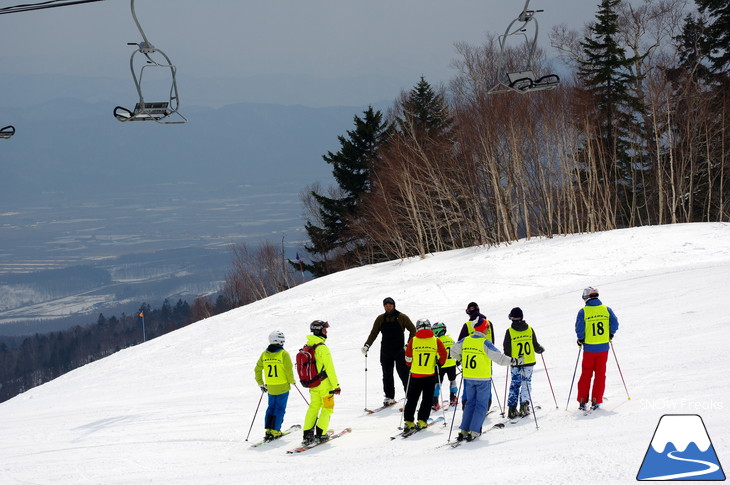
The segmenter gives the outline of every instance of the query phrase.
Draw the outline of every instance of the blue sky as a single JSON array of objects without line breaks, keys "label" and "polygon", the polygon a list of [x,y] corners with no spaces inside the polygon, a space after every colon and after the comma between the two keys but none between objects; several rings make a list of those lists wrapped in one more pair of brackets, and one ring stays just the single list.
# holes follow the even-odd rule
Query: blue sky
[{"label": "blue sky", "polygon": [[[325,87],[337,81],[352,84],[352,96],[343,95],[336,98],[358,104],[396,98],[399,89],[409,89],[422,74],[433,83],[448,81],[454,73],[449,64],[456,57],[455,42],[481,43],[488,32],[500,34],[525,5],[522,0],[370,0],[366,2],[350,0],[282,0],[273,1],[209,0],[137,0],[135,5],[139,19],[150,41],[169,55],[177,66],[181,82],[197,80],[215,89],[211,80],[245,79],[276,85],[271,79],[305,79],[313,86],[320,80]],[[126,79],[130,77],[128,63],[132,50],[126,43],[142,40],[130,15],[130,2],[126,0],[108,0],[96,3],[0,16],[0,74],[70,75],[85,78]],[[530,9],[545,9],[538,16],[541,43],[547,44],[547,34],[552,26],[563,22],[578,29],[594,17],[598,0],[531,0]],[[300,93],[288,93],[283,101],[311,105],[325,104],[321,95],[307,98],[313,88],[302,88]],[[275,95],[264,95],[265,89],[257,86],[249,97],[263,96],[267,102],[276,99]],[[237,101],[246,97],[246,83],[242,83],[232,99]],[[18,0],[0,0],[2,6],[18,4]]]}]

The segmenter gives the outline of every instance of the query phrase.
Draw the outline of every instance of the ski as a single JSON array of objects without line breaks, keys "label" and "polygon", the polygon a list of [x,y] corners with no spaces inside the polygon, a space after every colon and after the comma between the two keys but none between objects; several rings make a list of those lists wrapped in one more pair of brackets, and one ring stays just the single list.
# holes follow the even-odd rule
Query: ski
[{"label": "ski", "polygon": [[[395,440],[396,438],[400,437],[405,439],[422,430],[427,428],[415,428],[408,431],[404,431],[395,435],[390,437],[391,440]],[[429,417],[427,427],[429,427],[436,423],[441,422],[445,422],[443,415],[435,419]]]},{"label": "ski", "polygon": [[253,444],[252,447],[259,447],[275,441],[280,438],[293,432],[301,429],[301,425],[297,424],[293,425],[289,428],[283,431],[282,430],[282,435],[278,438],[271,440],[273,439],[264,439],[263,441]]},{"label": "ski", "polygon": [[[506,418],[499,422],[494,424],[491,428],[494,429],[500,429],[504,428],[506,424],[515,424],[519,422],[523,418],[531,416],[531,414],[528,414],[524,416],[519,416],[516,418]],[[533,410],[540,410],[542,406],[535,406]]]},{"label": "ski", "polygon": [[464,443],[467,443],[475,441],[479,439],[479,437],[475,437],[477,438],[474,438],[470,441],[464,440],[460,441],[456,441],[452,443],[449,444],[451,448],[456,448],[460,446]]},{"label": "ski", "polygon": [[366,408],[364,409],[365,413],[369,414],[373,414],[392,407],[399,401],[396,401],[396,402],[373,409]]},{"label": "ski", "polygon": [[[519,416],[516,418],[512,419],[507,422],[510,424],[514,424],[518,423],[521,419],[531,416],[531,415],[533,411],[531,411],[531,413],[524,416]],[[535,406],[534,409],[535,411],[541,409],[541,406]]]},{"label": "ski", "polygon": [[352,431],[352,428],[347,427],[338,433],[333,434],[329,432],[333,430],[327,431],[330,436],[328,440],[319,442],[314,442],[307,445],[303,445],[288,451],[287,450],[287,454],[291,454],[300,453],[316,447],[320,445],[328,443]]},{"label": "ski", "polygon": [[580,414],[581,412],[583,416],[588,416],[592,414],[595,411],[599,409],[600,409],[600,407],[594,408],[593,406],[589,406],[584,410],[579,410]]}]

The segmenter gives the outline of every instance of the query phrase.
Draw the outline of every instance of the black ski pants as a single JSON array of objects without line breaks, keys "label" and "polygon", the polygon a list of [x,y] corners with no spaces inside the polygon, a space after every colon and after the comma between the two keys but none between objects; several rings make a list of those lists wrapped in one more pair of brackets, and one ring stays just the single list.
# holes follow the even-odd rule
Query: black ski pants
[{"label": "black ski pants", "polygon": [[[412,375],[408,384],[407,398],[404,410],[404,420],[413,422],[416,409],[418,405],[418,413],[417,419],[427,421],[430,415],[434,392],[437,381],[436,375],[424,377],[413,377]],[[420,407],[418,404],[419,396],[421,400]]]},{"label": "black ski pants", "polygon": [[395,399],[395,386],[393,372],[395,368],[402,383],[404,392],[408,383],[409,369],[405,362],[405,351],[401,348],[384,351],[381,350],[380,361],[382,367],[383,379],[383,386],[385,398]]}]

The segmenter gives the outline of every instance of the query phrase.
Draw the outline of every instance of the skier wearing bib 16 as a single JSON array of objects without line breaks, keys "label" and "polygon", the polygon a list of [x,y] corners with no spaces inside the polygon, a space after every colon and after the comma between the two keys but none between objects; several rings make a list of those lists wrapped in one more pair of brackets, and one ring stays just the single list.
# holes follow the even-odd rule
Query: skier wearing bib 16
[{"label": "skier wearing bib 16", "polygon": [[[519,416],[527,416],[530,412],[531,379],[536,359],[535,354],[541,354],[545,349],[538,343],[535,330],[523,320],[523,311],[517,307],[512,309],[509,315],[511,322],[511,327],[506,331],[503,343],[504,354],[513,357],[524,356],[524,364],[511,367],[511,381],[508,400],[508,418],[513,419]],[[517,408],[518,402],[520,406],[519,412]]]},{"label": "skier wearing bib 16", "polygon": [[[603,304],[598,298],[598,290],[592,287],[588,287],[583,290],[582,297],[586,305],[578,312],[575,327],[578,345],[583,348],[582,372],[578,384],[577,398],[580,410],[585,410],[588,400],[590,391],[592,409],[597,409],[603,401],[603,396],[605,388],[605,375],[610,343],[619,327],[619,322],[612,309]],[[593,380],[593,386],[591,391],[591,380]]]},{"label": "skier wearing bib 16", "polygon": [[451,356],[462,363],[465,392],[468,396],[464,409],[460,430],[457,441],[470,441],[481,435],[483,424],[491,396],[491,365],[492,361],[502,366],[513,365],[521,365],[525,362],[522,357],[512,358],[501,353],[484,334],[488,329],[488,324],[486,320],[474,326],[474,333],[455,343],[451,349]]},{"label": "skier wearing bib 16", "polygon": [[334,395],[339,395],[341,391],[329,348],[325,344],[329,326],[327,322],[315,319],[310,325],[311,335],[307,335],[307,345],[315,348],[314,353],[317,371],[326,375],[316,387],[310,387],[310,403],[304,419],[303,430],[303,444],[306,445],[316,441],[321,442],[330,439],[327,433],[331,415],[334,411]]},{"label": "skier wearing bib 16", "polygon": [[[458,340],[461,340],[468,336],[472,335],[476,326],[480,326],[486,321],[486,327],[483,332],[486,338],[492,343],[494,343],[494,328],[491,322],[480,312],[479,305],[475,302],[471,302],[467,305],[466,314],[469,315],[469,321],[465,322],[459,334]],[[462,394],[462,409],[468,400],[468,390],[465,388]],[[487,410],[491,409],[491,395],[490,399]]]},{"label": "skier wearing bib 16", "polygon": [[[419,319],[416,324],[416,335],[408,342],[405,354],[405,360],[410,369],[410,374],[407,384],[406,403],[404,409],[404,431],[410,431],[416,428],[425,428],[431,411],[432,399],[435,387],[438,383],[438,366],[445,364],[447,357],[447,351],[442,342],[435,336],[428,319]],[[414,424],[414,417],[420,396],[421,402],[418,412],[418,421]]]},{"label": "skier wearing bib 16", "polygon": [[282,436],[281,427],[285,413],[291,384],[295,383],[292,360],[288,352],[284,349],[285,337],[283,332],[276,330],[269,335],[269,345],[259,358],[255,367],[255,378],[263,393],[268,391],[268,406],[265,416],[265,441],[270,441]]}]

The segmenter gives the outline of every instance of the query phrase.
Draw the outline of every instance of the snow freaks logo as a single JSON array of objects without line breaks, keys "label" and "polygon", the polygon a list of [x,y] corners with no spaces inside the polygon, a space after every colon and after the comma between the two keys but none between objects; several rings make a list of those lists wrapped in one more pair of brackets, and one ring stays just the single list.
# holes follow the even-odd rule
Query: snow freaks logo
[{"label": "snow freaks logo", "polygon": [[699,415],[668,415],[661,416],[637,476],[637,480],[653,480],[657,481],[674,480],[693,480],[722,481],[726,479],[703,421]]}]

